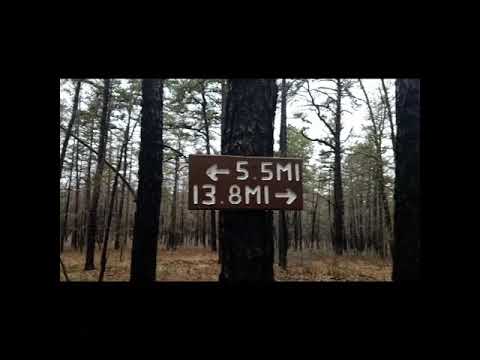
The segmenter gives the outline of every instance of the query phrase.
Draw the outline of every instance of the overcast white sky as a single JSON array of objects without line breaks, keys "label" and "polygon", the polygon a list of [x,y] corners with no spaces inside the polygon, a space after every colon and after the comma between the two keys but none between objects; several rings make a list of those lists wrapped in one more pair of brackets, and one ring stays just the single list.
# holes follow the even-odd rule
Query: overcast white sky
[{"label": "overcast white sky", "polygon": [[[298,128],[309,127],[309,130],[305,133],[312,138],[321,138],[327,134],[325,127],[313,112],[306,107],[306,100],[300,94],[296,96],[288,103],[287,110],[287,122]],[[344,127],[342,139],[346,137],[353,126],[353,133],[346,146],[350,145],[359,139],[354,137],[353,135],[362,135],[362,125],[367,125],[369,121],[367,115],[367,107],[363,104],[350,114],[344,113],[342,119],[342,123]],[[380,79],[362,79],[364,85],[367,92],[371,98],[378,98],[378,89],[381,85]],[[280,148],[278,144],[280,121],[280,106],[278,106],[276,112],[274,133],[275,143],[274,148],[276,151]],[[60,96],[68,106],[70,112],[72,95],[63,90],[66,88],[62,86]],[[294,118],[294,113],[302,112],[307,115],[307,119],[311,121],[311,125],[303,123],[301,119]],[[315,153],[311,160],[317,163],[319,151],[321,147],[318,143],[314,143]],[[386,83],[389,89],[389,94],[394,94],[394,83],[393,79],[386,79]],[[352,91],[353,95],[363,99],[363,94],[357,84]],[[138,143],[140,139],[140,127],[137,126],[133,140]],[[216,150],[220,150],[220,139],[218,136],[213,145]],[[82,86],[82,94],[84,99],[87,88],[92,88],[87,84]],[[349,101],[345,99],[343,106],[348,110],[352,110]],[[86,104],[82,102],[81,107],[82,111],[86,109]],[[67,88],[74,89],[69,81]],[[391,152],[386,154],[391,156]],[[390,144],[386,141],[386,145]],[[279,79],[278,84],[281,84]],[[126,84],[126,81],[121,82]],[[394,106],[394,101],[391,105]]]}]

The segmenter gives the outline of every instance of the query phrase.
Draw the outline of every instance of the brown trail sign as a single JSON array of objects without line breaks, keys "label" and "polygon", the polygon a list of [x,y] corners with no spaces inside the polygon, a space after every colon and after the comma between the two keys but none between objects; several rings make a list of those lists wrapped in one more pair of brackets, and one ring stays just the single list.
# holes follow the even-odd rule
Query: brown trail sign
[{"label": "brown trail sign", "polygon": [[303,164],[302,159],[292,158],[281,158],[214,155],[189,155],[189,210],[210,209],[270,209],[303,210]]}]

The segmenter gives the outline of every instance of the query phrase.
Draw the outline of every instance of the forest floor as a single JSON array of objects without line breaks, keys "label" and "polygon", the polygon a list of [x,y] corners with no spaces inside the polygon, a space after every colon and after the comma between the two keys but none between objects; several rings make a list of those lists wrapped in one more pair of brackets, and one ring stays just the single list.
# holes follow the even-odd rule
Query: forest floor
[{"label": "forest floor", "polygon": [[[323,255],[316,251],[306,250],[302,252],[289,251],[287,271],[280,269],[278,265],[274,264],[275,277],[277,281],[391,281],[391,261],[371,256],[335,256]],[[175,251],[168,251],[160,248],[157,260],[157,281],[218,281],[220,269],[217,254],[205,249],[191,248],[193,249],[180,248]],[[100,256],[95,254],[96,270],[88,271],[83,271],[84,261],[84,255],[77,251],[66,249],[61,256],[69,277],[70,281],[98,281]],[[104,281],[129,281],[130,265],[130,250],[125,251],[126,255],[120,262],[119,251],[111,250],[108,260]],[[60,268],[60,281],[66,281]]]}]

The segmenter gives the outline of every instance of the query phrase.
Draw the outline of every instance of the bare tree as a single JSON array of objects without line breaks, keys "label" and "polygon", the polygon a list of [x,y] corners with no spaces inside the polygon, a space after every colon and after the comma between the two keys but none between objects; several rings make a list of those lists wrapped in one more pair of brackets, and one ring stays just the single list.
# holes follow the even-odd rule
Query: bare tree
[{"label": "bare tree", "polygon": [[97,233],[97,212],[100,193],[101,183],[105,162],[106,147],[108,132],[108,125],[109,121],[108,117],[110,96],[110,79],[104,79],[104,94],[102,114],[100,128],[100,136],[96,170],[94,180],[92,197],[90,205],[88,227],[87,248],[86,255],[85,270],[91,270],[95,269],[94,261],[95,247],[95,241]]}]

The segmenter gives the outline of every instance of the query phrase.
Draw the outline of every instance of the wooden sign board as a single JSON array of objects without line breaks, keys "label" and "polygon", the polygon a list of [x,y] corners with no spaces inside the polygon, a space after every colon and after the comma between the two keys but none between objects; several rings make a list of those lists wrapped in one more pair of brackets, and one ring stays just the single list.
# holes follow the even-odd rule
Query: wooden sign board
[{"label": "wooden sign board", "polygon": [[189,155],[189,210],[212,209],[260,209],[265,210],[270,209],[303,210],[303,159],[291,158],[283,158],[204,155]]}]

